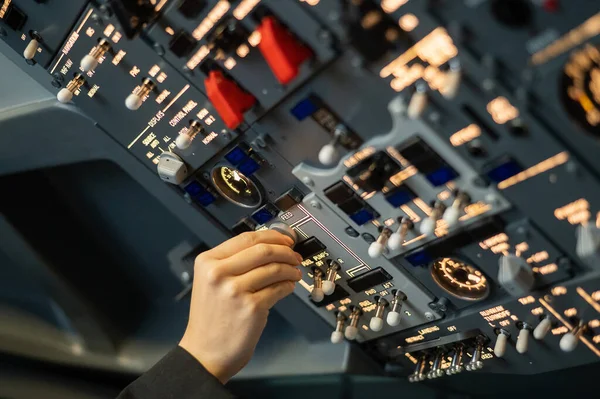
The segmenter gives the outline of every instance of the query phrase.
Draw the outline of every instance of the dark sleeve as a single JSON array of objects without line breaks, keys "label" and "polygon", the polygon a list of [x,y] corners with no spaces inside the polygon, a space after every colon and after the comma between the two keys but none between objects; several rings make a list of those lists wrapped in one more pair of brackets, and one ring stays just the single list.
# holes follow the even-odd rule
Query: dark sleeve
[{"label": "dark sleeve", "polygon": [[235,397],[227,391],[220,381],[208,372],[195,358],[182,348],[178,346],[170,352],[153,367],[131,384],[119,395],[117,399],[192,399],[231,399]]}]

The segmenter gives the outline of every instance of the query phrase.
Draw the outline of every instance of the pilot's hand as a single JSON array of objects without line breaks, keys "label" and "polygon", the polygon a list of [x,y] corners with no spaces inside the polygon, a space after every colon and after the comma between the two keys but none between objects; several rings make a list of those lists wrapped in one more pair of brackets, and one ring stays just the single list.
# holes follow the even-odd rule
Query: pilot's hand
[{"label": "pilot's hand", "polygon": [[253,353],[267,321],[268,312],[278,301],[292,293],[296,282],[301,279],[301,271],[295,267],[302,262],[302,257],[291,249],[293,245],[292,239],[273,230],[266,230],[257,232],[244,233],[223,243],[216,247],[199,255],[196,259],[189,322],[184,336],[179,345],[196,358],[206,369],[224,384],[248,363]]}]

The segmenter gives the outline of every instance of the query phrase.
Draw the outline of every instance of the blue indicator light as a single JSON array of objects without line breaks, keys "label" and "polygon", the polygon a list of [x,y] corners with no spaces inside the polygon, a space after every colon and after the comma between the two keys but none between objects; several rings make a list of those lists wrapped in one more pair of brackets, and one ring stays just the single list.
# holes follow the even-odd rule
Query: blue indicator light
[{"label": "blue indicator light", "polygon": [[295,105],[290,111],[295,118],[300,121],[310,116],[316,112],[319,108],[310,98],[306,98]]},{"label": "blue indicator light", "polygon": [[349,216],[357,225],[363,225],[375,219],[376,215],[370,210],[365,208]]},{"label": "blue indicator light", "polygon": [[445,184],[457,177],[457,173],[449,166],[445,166],[427,174],[426,173],[426,177],[433,186],[437,187]]},{"label": "blue indicator light", "polygon": [[196,201],[203,206],[207,206],[215,202],[216,198],[214,195],[209,192],[205,192],[205,193],[199,195],[193,198]]},{"label": "blue indicator light", "polygon": [[193,197],[198,195],[206,191],[206,189],[197,181],[192,181],[191,183],[187,185],[184,189],[189,195]]},{"label": "blue indicator light", "polygon": [[276,216],[276,211],[269,206],[264,206],[253,214],[252,213],[252,218],[259,224],[265,224]]},{"label": "blue indicator light", "polygon": [[244,161],[244,160],[248,158],[247,154],[244,150],[239,147],[234,147],[230,152],[225,155],[225,159],[229,162],[234,165],[237,165]]},{"label": "blue indicator light", "polygon": [[487,172],[489,178],[496,183],[503,181],[523,171],[523,168],[515,161],[511,159],[505,162],[491,170]]},{"label": "blue indicator light", "polygon": [[413,193],[405,189],[401,188],[386,195],[385,198],[388,203],[394,207],[399,207],[411,201],[415,197]]},{"label": "blue indicator light", "polygon": [[424,251],[421,251],[414,253],[407,256],[404,258],[408,261],[414,266],[418,266],[432,262],[433,260],[429,254],[428,254]]},{"label": "blue indicator light", "polygon": [[260,169],[260,164],[254,160],[250,158],[245,159],[242,163],[238,165],[238,170],[243,174],[246,176],[250,176]]}]

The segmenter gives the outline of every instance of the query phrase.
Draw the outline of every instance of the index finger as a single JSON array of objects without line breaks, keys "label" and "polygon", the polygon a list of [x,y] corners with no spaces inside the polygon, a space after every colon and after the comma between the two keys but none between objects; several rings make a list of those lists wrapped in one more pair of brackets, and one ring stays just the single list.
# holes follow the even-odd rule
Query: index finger
[{"label": "index finger", "polygon": [[280,245],[293,246],[293,240],[289,237],[274,230],[262,230],[255,232],[245,232],[222,243],[207,252],[212,258],[219,259],[224,259],[232,256],[246,249],[261,243]]}]

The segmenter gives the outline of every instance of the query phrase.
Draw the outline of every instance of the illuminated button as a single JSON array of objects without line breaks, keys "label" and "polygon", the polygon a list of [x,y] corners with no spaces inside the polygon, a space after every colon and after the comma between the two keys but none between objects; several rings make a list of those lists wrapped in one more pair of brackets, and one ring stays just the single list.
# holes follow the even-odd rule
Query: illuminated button
[{"label": "illuminated button", "polygon": [[533,335],[535,339],[540,340],[544,339],[544,338],[550,330],[552,327],[552,322],[549,316],[545,316],[536,327],[533,332]]},{"label": "illuminated button", "polygon": [[68,83],[66,87],[61,89],[57,94],[57,100],[63,104],[67,103],[71,101],[75,92],[80,89],[80,88],[85,82],[84,78],[80,73],[76,73],[73,79]]},{"label": "illuminated button", "polygon": [[518,336],[517,335],[516,349],[518,353],[523,354],[527,352],[529,343],[529,339],[531,332],[531,326],[527,323],[523,322],[521,326]]},{"label": "illuminated button", "polygon": [[564,352],[572,352],[578,346],[579,340],[585,329],[585,323],[581,320],[578,325],[574,327],[571,331],[565,334],[561,339],[559,343],[560,349]]},{"label": "illuminated button", "polygon": [[28,44],[25,49],[23,53],[24,58],[27,60],[32,60],[35,56],[37,53],[37,51],[40,46],[41,39],[36,33]]},{"label": "illuminated button", "polygon": [[84,72],[90,72],[95,70],[99,63],[99,60],[109,51],[111,47],[109,42],[105,39],[100,39],[97,46],[93,47],[89,54],[85,55],[82,59],[80,65]]},{"label": "illuminated button", "polygon": [[256,99],[251,95],[242,90],[234,81],[225,77],[221,71],[217,70],[211,70],[204,82],[207,96],[228,128],[235,129],[243,122],[244,118],[243,114],[251,108],[256,103]]},{"label": "illuminated button", "polygon": [[460,87],[462,74],[461,69],[460,63],[457,59],[453,59],[449,61],[449,65],[450,69],[446,74],[445,79],[443,85],[440,89],[440,93],[447,99],[451,99],[455,98],[457,94]]},{"label": "illuminated button", "polygon": [[398,219],[399,225],[397,231],[392,234],[389,238],[387,244],[390,250],[395,251],[400,249],[406,238],[408,231],[413,228],[413,224],[411,220],[407,218],[401,217]]},{"label": "illuminated button", "polygon": [[274,230],[290,238],[294,241],[294,245],[296,244],[298,240],[298,236],[295,230],[285,223],[277,222],[270,225],[268,229]]},{"label": "illuminated button", "polygon": [[382,330],[384,323],[383,317],[385,312],[386,307],[390,304],[383,298],[379,298],[377,301],[377,305],[376,309],[375,314],[370,320],[369,326],[372,331],[378,332]]},{"label": "illuminated button", "polygon": [[347,340],[355,340],[358,335],[358,325],[360,318],[362,315],[362,311],[360,308],[352,306],[351,313],[349,317],[349,324],[345,330],[344,335]]},{"label": "illuminated button", "polygon": [[137,90],[132,93],[126,98],[125,103],[126,107],[130,110],[134,111],[139,109],[142,105],[146,97],[155,89],[156,85],[148,78],[144,78],[141,85]]},{"label": "illuminated button", "polygon": [[178,149],[188,149],[196,135],[204,131],[204,129],[201,123],[195,120],[191,120],[189,126],[189,127],[178,135],[175,142]]},{"label": "illuminated button", "polygon": [[427,358],[426,354],[422,354],[424,355],[421,355],[415,367],[415,369],[413,373],[408,377],[408,381],[411,382],[417,382],[425,380],[426,376],[425,369],[426,371],[427,365]]},{"label": "illuminated button", "polygon": [[577,231],[577,236],[576,253],[580,258],[591,265],[597,265],[600,261],[600,229],[591,223],[586,223],[588,224],[578,226]]},{"label": "illuminated button", "polygon": [[336,327],[334,331],[332,332],[331,337],[331,341],[333,344],[337,344],[341,342],[342,342],[344,335],[343,333],[346,320],[346,316],[341,312],[336,312]]},{"label": "illuminated button", "polygon": [[462,192],[457,192],[455,199],[451,207],[448,207],[445,211],[443,215],[443,219],[449,227],[455,226],[459,221],[460,216],[464,209],[470,202],[470,197],[466,193]]},{"label": "illuminated button", "polygon": [[187,176],[188,171],[187,167],[180,157],[171,152],[164,152],[160,157],[160,159],[157,168],[159,176],[165,182],[173,184],[181,184]]},{"label": "illuminated button", "polygon": [[319,268],[314,265],[312,269],[313,277],[313,288],[311,292],[311,297],[314,302],[321,302],[324,298],[324,293],[322,287],[323,271]]},{"label": "illuminated button", "polygon": [[327,260],[328,267],[326,271],[326,275],[325,279],[322,283],[322,288],[325,295],[330,295],[334,293],[336,284],[335,283],[339,270],[341,270],[341,267],[337,261]]},{"label": "illuminated button", "polygon": [[503,255],[499,260],[499,264],[498,281],[503,288],[512,296],[519,297],[524,295],[531,291],[535,282],[534,274],[530,265],[521,257],[511,254]]},{"label": "illuminated button", "polygon": [[426,236],[430,236],[434,234],[437,222],[442,216],[446,208],[442,202],[438,201],[434,205],[432,210],[429,216],[421,222],[420,227],[420,232]]},{"label": "illuminated button", "polygon": [[332,141],[322,147],[318,154],[318,158],[321,163],[328,166],[333,165],[338,162],[340,158],[340,154],[337,148],[341,140],[347,136],[348,131],[345,126],[340,124],[341,125],[337,125],[334,131],[334,135]]},{"label": "illuminated button", "polygon": [[291,81],[298,75],[300,65],[313,56],[311,50],[301,43],[282,25],[273,16],[267,16],[262,19],[260,24],[257,29],[261,36],[261,40],[258,47],[277,80],[282,84],[287,84]]},{"label": "illuminated button", "polygon": [[416,88],[411,98],[407,110],[407,116],[411,119],[418,119],[422,115],[426,108],[428,103],[427,89],[427,85],[423,83],[416,84]]},{"label": "illuminated button", "polygon": [[402,291],[397,290],[393,290],[392,293],[394,296],[390,304],[390,310],[388,313],[386,318],[387,324],[393,327],[399,325],[401,320],[401,314],[403,302],[408,298]]},{"label": "illuminated button", "polygon": [[500,329],[496,341],[494,348],[494,353],[496,357],[500,358],[504,356],[506,350],[507,342],[508,338],[510,337],[510,333],[506,330],[502,329]]},{"label": "illuminated button", "polygon": [[392,229],[381,227],[379,236],[375,242],[371,243],[368,249],[368,253],[371,258],[377,258],[381,256],[385,251],[385,247],[392,233]]},{"label": "illuminated button", "polygon": [[463,344],[458,344],[454,349],[454,355],[452,359],[451,366],[446,370],[446,374],[449,375],[457,374],[465,370],[462,364],[462,360],[464,355],[465,348]]}]

